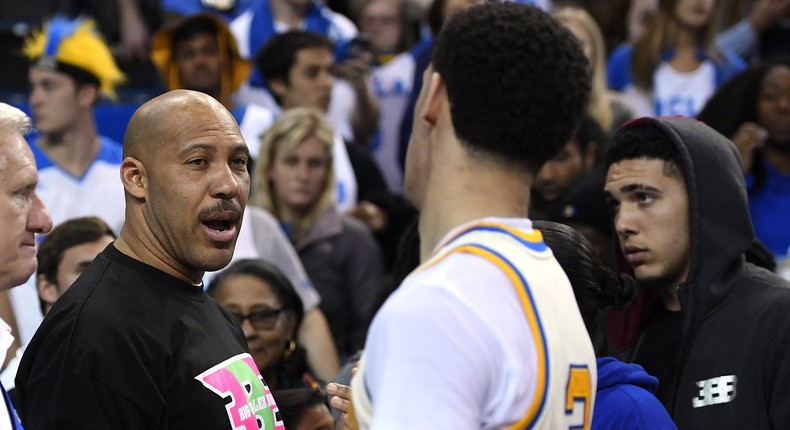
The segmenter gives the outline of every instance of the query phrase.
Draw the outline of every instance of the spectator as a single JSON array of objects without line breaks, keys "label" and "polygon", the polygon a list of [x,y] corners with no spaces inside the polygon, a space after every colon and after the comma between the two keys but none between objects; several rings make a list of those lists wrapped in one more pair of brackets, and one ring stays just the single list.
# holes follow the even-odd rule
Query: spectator
[{"label": "spectator", "polygon": [[[35,272],[37,263],[35,256],[35,234],[47,234],[53,225],[42,201],[37,194],[36,185],[38,178],[35,159],[23,136],[29,132],[31,125],[30,119],[20,110],[4,103],[0,103],[0,191],[0,216],[4,226],[1,241],[3,245],[0,255],[0,290],[6,291],[22,284]],[[21,429],[17,415],[11,403],[7,401],[0,402],[0,426],[11,429]],[[5,361],[6,349],[14,340],[9,326],[0,318],[0,361]],[[6,389],[0,385],[3,397],[7,399]]]},{"label": "spectator", "polygon": [[637,116],[670,115],[695,116],[717,87],[744,68],[744,62],[734,54],[716,47],[714,38],[718,29],[714,17],[715,0],[660,0],[657,13],[650,21],[633,44],[622,45],[613,51],[607,64],[607,80],[611,88],[625,93]]},{"label": "spectator", "polygon": [[264,208],[276,217],[294,246],[308,274],[322,298],[320,306],[327,318],[342,361],[363,346],[374,296],[383,286],[383,276],[380,252],[375,241],[367,227],[356,219],[339,214],[333,201],[333,188],[332,147],[335,133],[319,111],[305,108],[296,108],[286,111],[264,135],[260,162],[254,174],[254,192],[251,203]]},{"label": "spectator", "polygon": [[570,6],[563,6],[553,12],[554,17],[569,29],[579,40],[589,61],[591,78],[591,88],[588,112],[606,134],[610,135],[618,128],[634,116],[633,110],[621,93],[609,90],[606,80],[606,52],[602,35],[598,26],[591,16],[582,8]]},{"label": "spectator", "polygon": [[287,425],[289,430],[332,430],[335,428],[333,419],[328,407],[326,396],[320,389],[302,388],[296,388],[277,391],[273,393],[278,405],[283,404],[280,410],[285,424]]},{"label": "spectator", "polygon": [[126,204],[125,224],[118,239],[103,251],[46,316],[23,357],[16,380],[26,429],[63,428],[222,428],[257,427],[283,429],[276,407],[248,350],[241,327],[202,290],[203,271],[223,268],[231,259],[249,189],[246,145],[231,114],[215,99],[198,92],[178,90],[159,96],[140,107],[133,115],[124,141],[124,159],[120,174],[124,184]]},{"label": "spectator", "polygon": [[613,210],[622,270],[632,272],[645,291],[625,314],[610,316],[610,339],[614,351],[627,362],[636,362],[661,381],[657,394],[679,428],[783,428],[790,425],[790,399],[783,394],[790,377],[790,357],[787,353],[790,331],[787,310],[790,305],[790,284],[773,274],[744,261],[744,253],[754,241],[742,171],[736,146],[709,127],[693,119],[677,117],[637,120],[620,129],[613,139],[606,160],[608,170],[605,188]]},{"label": "spectator", "polygon": [[304,317],[303,306],[292,285],[280,270],[272,263],[259,259],[244,259],[237,261],[212,279],[207,291],[226,310],[234,316],[243,330],[254,359],[271,390],[304,386],[313,387],[317,385],[308,368],[305,351],[297,341],[297,334]]},{"label": "spectator", "polygon": [[717,91],[699,114],[698,118],[734,142],[740,153],[747,186],[750,214],[757,238],[767,246],[780,264],[785,264],[790,248],[790,226],[787,222],[787,215],[790,211],[790,125],[790,59],[771,61],[754,66],[731,80]]}]

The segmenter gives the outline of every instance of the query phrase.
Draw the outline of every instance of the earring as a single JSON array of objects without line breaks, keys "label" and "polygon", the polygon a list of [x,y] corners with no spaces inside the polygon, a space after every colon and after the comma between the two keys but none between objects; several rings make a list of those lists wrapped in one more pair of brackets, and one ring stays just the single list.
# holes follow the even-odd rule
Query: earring
[{"label": "earring", "polygon": [[286,361],[287,360],[291,357],[294,352],[296,348],[296,343],[293,339],[288,342],[287,348],[284,352],[283,357]]}]

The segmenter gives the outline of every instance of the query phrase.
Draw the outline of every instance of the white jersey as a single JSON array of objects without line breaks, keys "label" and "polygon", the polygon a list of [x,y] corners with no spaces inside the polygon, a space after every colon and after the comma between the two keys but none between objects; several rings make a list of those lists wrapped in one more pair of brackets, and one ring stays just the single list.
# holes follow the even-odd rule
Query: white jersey
[{"label": "white jersey", "polygon": [[590,428],[597,376],[596,358],[567,277],[528,219],[498,219],[490,218],[463,225],[449,234],[427,262],[410,275],[376,315],[370,328],[359,371],[352,380],[354,414],[361,428],[384,429],[413,429]]},{"label": "white jersey", "polygon": [[401,126],[406,110],[411,98],[414,72],[416,68],[416,62],[412,52],[405,52],[400,54],[387,63],[373,69],[371,76],[373,90],[380,107],[380,115],[379,128],[372,145],[372,154],[386,181],[388,189],[397,194],[403,192],[403,170],[400,164]]}]

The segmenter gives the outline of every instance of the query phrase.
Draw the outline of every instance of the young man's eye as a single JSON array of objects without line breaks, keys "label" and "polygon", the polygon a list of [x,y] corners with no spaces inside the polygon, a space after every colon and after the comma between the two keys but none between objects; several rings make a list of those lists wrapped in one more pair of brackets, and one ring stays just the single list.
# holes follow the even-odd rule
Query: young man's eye
[{"label": "young man's eye", "polygon": [[207,163],[207,162],[205,159],[201,158],[197,158],[195,159],[190,160],[186,163],[196,166],[201,166]]},{"label": "young man's eye", "polygon": [[637,195],[637,200],[641,203],[649,203],[653,202],[654,198],[651,194],[641,193]]}]

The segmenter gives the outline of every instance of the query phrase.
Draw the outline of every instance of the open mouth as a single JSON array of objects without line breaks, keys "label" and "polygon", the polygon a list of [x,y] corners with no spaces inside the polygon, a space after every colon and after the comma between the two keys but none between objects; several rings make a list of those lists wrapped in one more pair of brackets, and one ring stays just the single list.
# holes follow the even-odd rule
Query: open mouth
[{"label": "open mouth", "polygon": [[210,229],[215,230],[221,232],[228,230],[232,227],[233,223],[229,220],[216,219],[218,220],[213,220],[205,221],[204,224]]}]

